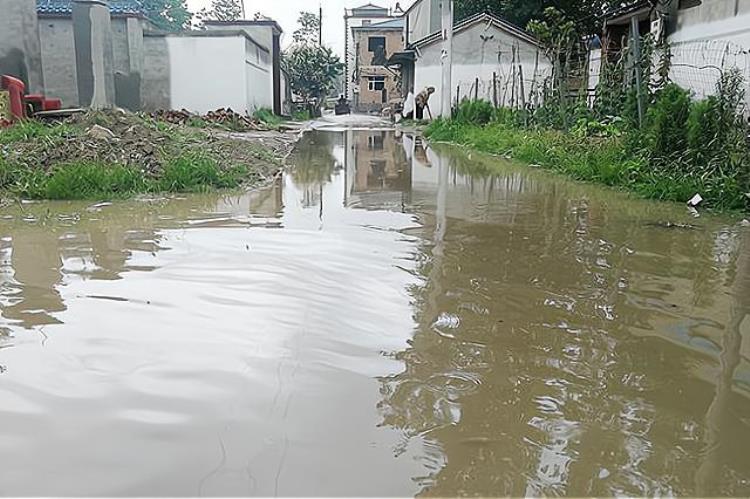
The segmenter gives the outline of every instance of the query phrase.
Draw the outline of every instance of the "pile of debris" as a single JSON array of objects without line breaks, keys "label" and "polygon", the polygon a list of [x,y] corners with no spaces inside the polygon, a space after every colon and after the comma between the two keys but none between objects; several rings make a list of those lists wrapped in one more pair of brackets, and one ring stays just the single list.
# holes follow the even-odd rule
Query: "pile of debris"
[{"label": "pile of debris", "polygon": [[259,121],[240,114],[229,108],[220,108],[202,115],[196,114],[184,109],[180,110],[158,110],[149,114],[150,117],[156,120],[174,124],[198,127],[212,126],[236,132],[259,131],[268,129],[264,124]]},{"label": "pile of debris", "polygon": [[[54,134],[14,143],[4,154],[12,163],[48,170],[58,165],[74,162],[90,162],[102,164],[118,164],[139,168],[144,174],[158,177],[167,161],[186,152],[194,151],[214,158],[220,166],[229,168],[239,164],[252,165],[260,176],[272,175],[279,169],[283,155],[260,140],[243,139],[237,140],[230,138],[228,132],[213,132],[209,129],[204,130],[178,124],[165,123],[163,118],[154,119],[120,110],[92,111],[72,117],[62,124],[56,125]],[[286,145],[290,148],[293,141],[290,136]]]}]

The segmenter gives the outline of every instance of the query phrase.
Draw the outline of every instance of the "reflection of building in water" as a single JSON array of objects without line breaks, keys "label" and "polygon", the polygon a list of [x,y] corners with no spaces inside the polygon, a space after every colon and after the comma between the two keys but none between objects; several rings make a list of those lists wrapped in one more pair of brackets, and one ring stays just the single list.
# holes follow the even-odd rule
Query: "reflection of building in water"
[{"label": "reflection of building in water", "polygon": [[[395,355],[406,364],[403,372],[383,379],[383,423],[403,431],[406,441],[395,450],[422,444],[425,449],[424,461],[437,471],[422,480],[424,496],[486,495],[690,495],[747,496],[749,430],[741,415],[748,413],[741,346],[750,300],[750,253],[740,251],[731,287],[721,277],[714,289],[706,289],[705,281],[716,281],[716,255],[694,256],[713,243],[703,231],[668,231],[617,220],[618,208],[602,209],[602,202],[574,185],[541,181],[512,166],[484,170],[480,158],[472,159],[472,177],[460,157],[436,147],[422,150],[407,136],[403,145],[412,163],[413,204],[420,210],[424,243],[417,258],[424,285],[412,287],[416,330],[409,347]],[[681,333],[697,329],[718,335],[722,353],[718,365],[708,348],[684,342]],[[704,293],[717,303],[704,303]]]},{"label": "reflection of building in water", "polygon": [[266,188],[253,190],[237,195],[228,195],[218,199],[215,209],[216,213],[220,213],[240,217],[246,216],[266,218],[278,218],[283,210],[283,182],[279,179]]},{"label": "reflection of building in water", "polygon": [[307,208],[320,205],[322,211],[323,188],[326,184],[330,183],[335,172],[340,170],[342,157],[341,150],[343,146],[343,133],[316,133],[306,134],[301,138],[291,162],[294,166],[291,173],[294,182],[302,191],[302,207]]},{"label": "reflection of building in water", "polygon": [[348,206],[361,206],[367,208],[403,208],[411,200],[411,169],[401,143],[392,132],[381,131],[361,132],[347,131],[345,163],[346,167],[346,192],[345,201]]},{"label": "reflection of building in water", "polygon": [[9,239],[10,247],[4,250],[4,256],[9,258],[10,265],[9,272],[4,272],[2,287],[2,317],[9,321],[18,323],[22,326],[28,328],[41,325],[55,324],[60,322],[54,317],[54,313],[67,310],[58,290],[62,282],[62,260],[58,245],[57,235],[52,231],[40,229],[28,229],[15,234]]}]

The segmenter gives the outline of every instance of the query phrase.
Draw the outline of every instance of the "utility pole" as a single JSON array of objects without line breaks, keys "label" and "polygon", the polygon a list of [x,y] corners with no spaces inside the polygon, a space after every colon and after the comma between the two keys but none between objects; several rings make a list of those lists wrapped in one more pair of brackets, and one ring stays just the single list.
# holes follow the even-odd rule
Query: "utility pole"
[{"label": "utility pole", "polygon": [[246,14],[245,4],[245,0],[240,0],[241,9],[242,19],[247,19]]},{"label": "utility pole", "polygon": [[322,36],[323,18],[323,14],[322,1],[319,5],[319,45],[321,46],[323,45],[322,40]]},{"label": "utility pole", "polygon": [[453,22],[454,0],[442,0],[441,4],[442,32],[443,45],[441,58],[442,60],[442,83],[441,96],[442,100],[441,115],[445,118],[450,118],[452,110],[452,66]]}]

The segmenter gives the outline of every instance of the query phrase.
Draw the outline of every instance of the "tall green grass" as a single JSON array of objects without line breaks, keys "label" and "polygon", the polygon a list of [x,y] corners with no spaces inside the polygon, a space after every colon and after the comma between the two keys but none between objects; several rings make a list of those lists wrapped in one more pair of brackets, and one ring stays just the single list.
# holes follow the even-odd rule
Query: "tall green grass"
[{"label": "tall green grass", "polygon": [[266,108],[262,108],[255,111],[253,115],[254,118],[267,125],[269,128],[276,129],[283,123],[283,119],[275,114],[271,109]]},{"label": "tall green grass", "polygon": [[505,109],[495,109],[487,102],[463,102],[451,119],[434,121],[424,132],[430,140],[455,143],[488,153],[505,156],[565,174],[575,179],[626,189],[648,198],[671,201],[685,202],[698,192],[706,201],[706,205],[719,209],[750,209],[750,148],[747,141],[748,127],[741,112],[744,96],[742,75],[727,73],[719,83],[716,96],[697,101],[692,100],[689,92],[670,83],[654,95],[642,127],[636,127],[631,120],[613,116],[598,121],[584,105],[572,126],[559,128],[556,120],[548,121],[546,112],[513,111]]},{"label": "tall green grass", "polygon": [[224,170],[212,158],[196,153],[187,153],[170,160],[158,177],[150,176],[133,167],[87,162],[76,162],[60,165],[49,172],[12,164],[0,159],[0,190],[20,197],[32,199],[67,200],[96,200],[126,198],[139,193],[180,192],[204,192],[213,189],[232,188],[240,186],[250,174],[246,166],[238,166]]}]

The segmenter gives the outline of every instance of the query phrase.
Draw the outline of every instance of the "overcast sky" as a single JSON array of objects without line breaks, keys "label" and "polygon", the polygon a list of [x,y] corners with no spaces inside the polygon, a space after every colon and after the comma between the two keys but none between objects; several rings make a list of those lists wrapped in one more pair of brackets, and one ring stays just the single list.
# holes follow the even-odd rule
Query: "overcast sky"
[{"label": "overcast sky", "polygon": [[[256,11],[276,20],[285,32],[285,45],[291,41],[291,34],[296,28],[296,21],[300,11],[316,11],[321,4],[323,8],[323,31],[324,43],[331,45],[337,53],[343,54],[344,46],[344,9],[371,3],[384,7],[394,8],[397,0],[244,0],[247,16],[251,18]],[[211,0],[186,0],[191,11],[195,12],[210,5]],[[401,4],[404,9],[414,0],[402,0]]]}]

